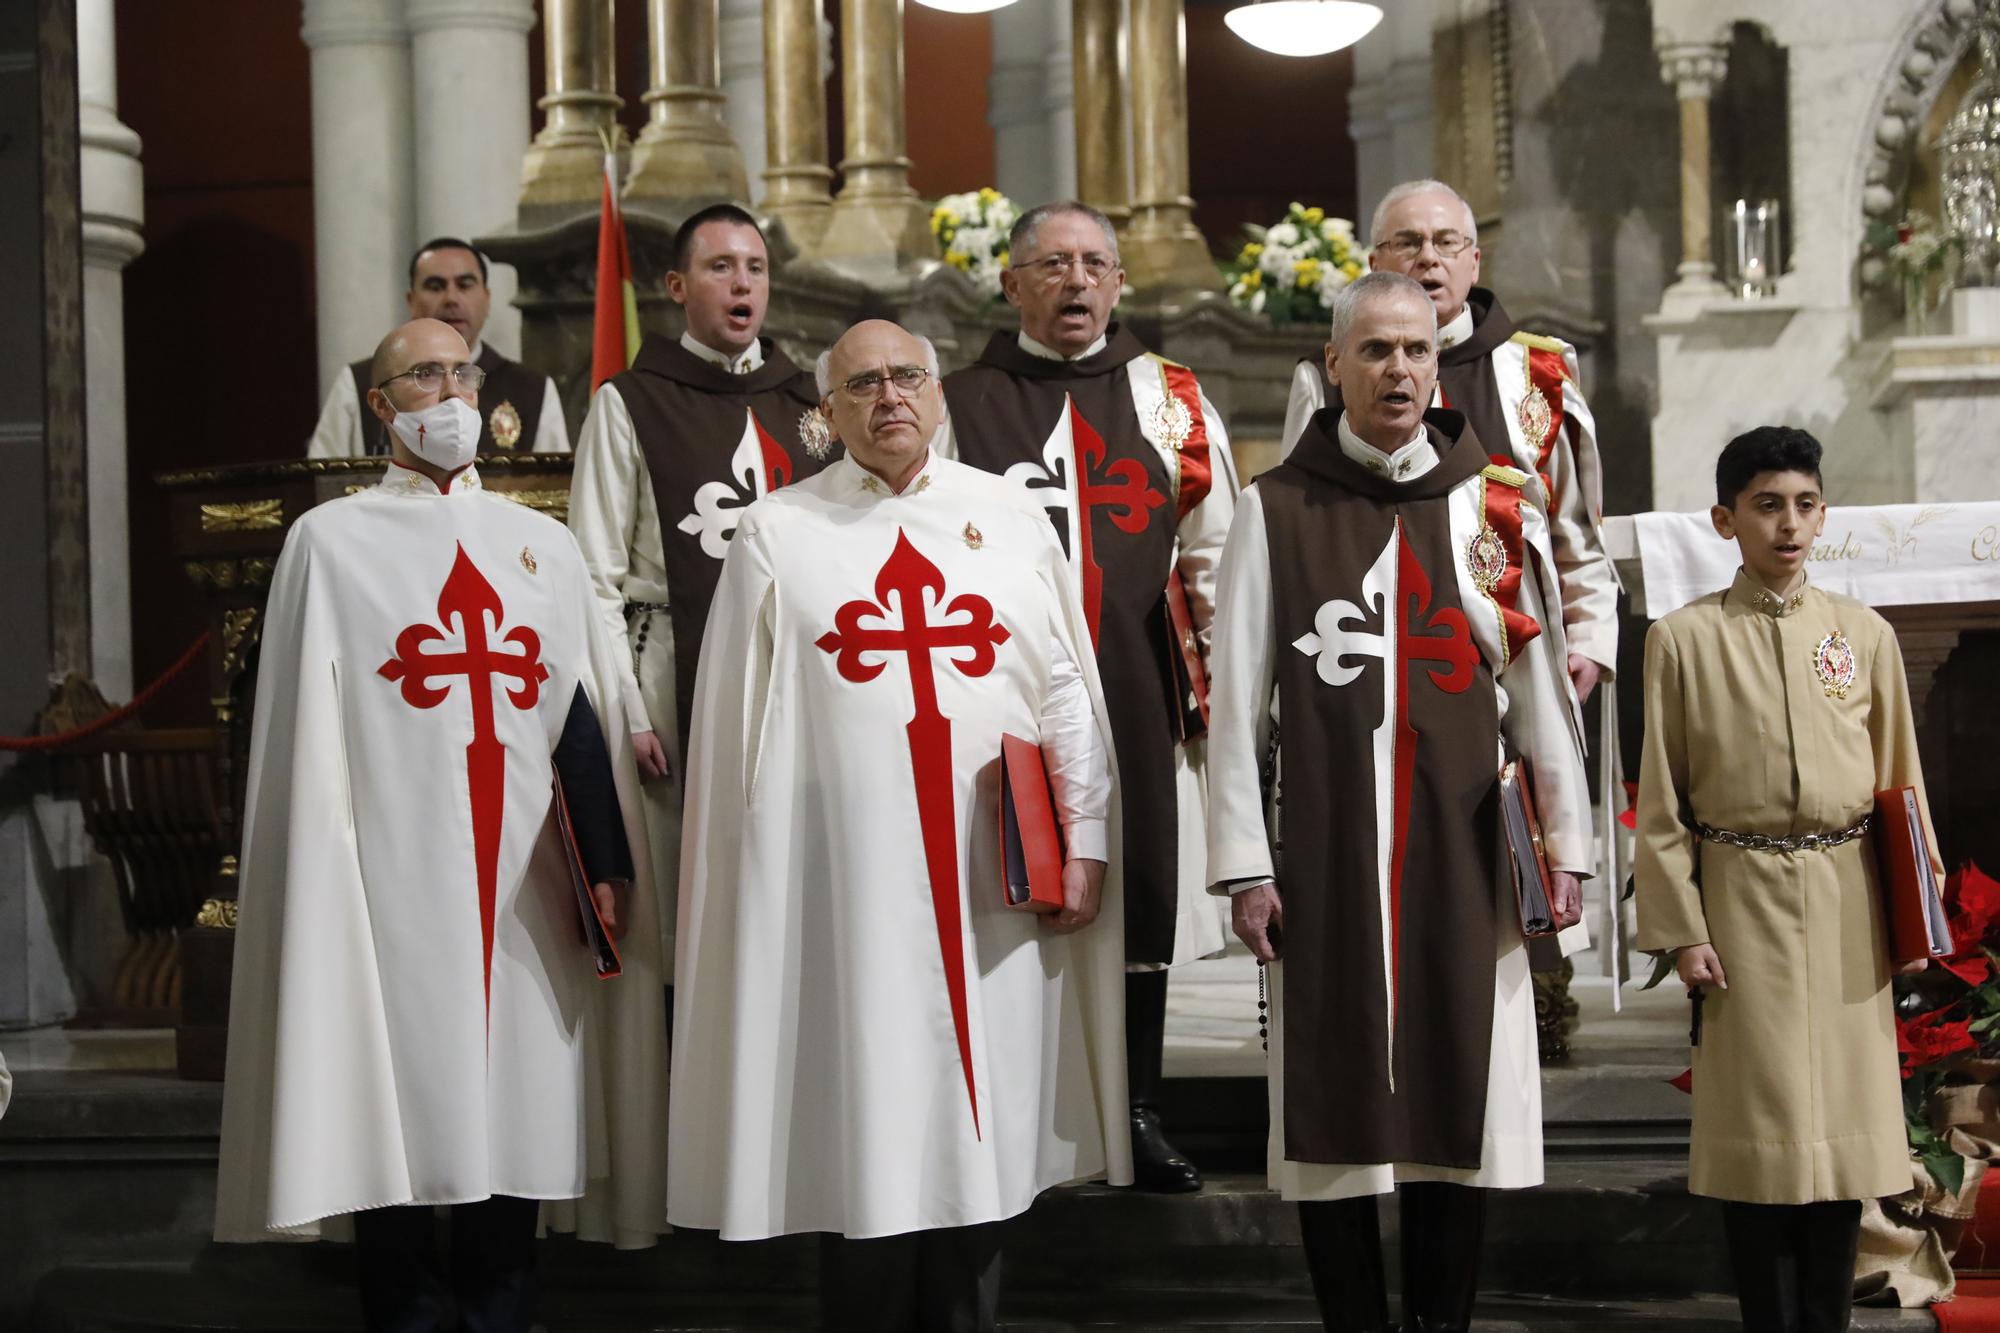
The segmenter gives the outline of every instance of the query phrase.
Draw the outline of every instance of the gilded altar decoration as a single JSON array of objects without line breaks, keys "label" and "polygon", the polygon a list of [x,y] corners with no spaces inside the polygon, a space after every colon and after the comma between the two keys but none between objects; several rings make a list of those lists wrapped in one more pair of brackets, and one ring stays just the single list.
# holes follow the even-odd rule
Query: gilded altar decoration
[{"label": "gilded altar decoration", "polygon": [[1151,427],[1158,440],[1178,455],[1194,430],[1193,414],[1179,396],[1165,392],[1151,410]]},{"label": "gilded altar decoration", "polygon": [[255,531],[281,528],[283,524],[283,502],[279,497],[238,502],[203,503],[199,508],[201,530],[205,533]]},{"label": "gilded altar decoration", "polygon": [[261,610],[255,606],[230,609],[222,615],[221,629],[223,653],[221,663],[221,674],[224,680],[232,679],[243,666],[249,649],[257,643],[261,632],[256,625]]},{"label": "gilded altar decoration", "polygon": [[490,414],[488,420],[489,431],[498,448],[511,451],[517,447],[522,433],[522,419],[510,400],[503,400]]},{"label": "gilded altar decoration", "polygon": [[1475,585],[1483,595],[1491,596],[1504,576],[1507,565],[1507,553],[1503,541],[1490,524],[1482,523],[1480,530],[1469,542],[1466,556],[1468,569]]},{"label": "gilded altar decoration", "polygon": [[831,451],[832,437],[830,425],[826,417],[816,406],[801,413],[798,425],[798,432],[802,445],[810,456],[817,461],[824,461]]},{"label": "gilded altar decoration", "polygon": [[1538,387],[1531,387],[1522,399],[1518,411],[1518,422],[1527,443],[1539,451],[1547,442],[1554,425],[1554,412],[1544,392]]},{"label": "gilded altar decoration", "polygon": [[548,515],[559,522],[567,523],[569,507],[569,491],[565,488],[536,489],[489,490],[490,495]]},{"label": "gilded altar decoration", "polygon": [[216,929],[235,930],[238,925],[239,903],[234,899],[208,898],[203,904],[195,920],[195,926]]},{"label": "gilded altar decoration", "polygon": [[1813,670],[1828,697],[1844,699],[1853,683],[1856,673],[1856,660],[1850,644],[1841,631],[1837,629],[1818,642],[1813,655]]}]

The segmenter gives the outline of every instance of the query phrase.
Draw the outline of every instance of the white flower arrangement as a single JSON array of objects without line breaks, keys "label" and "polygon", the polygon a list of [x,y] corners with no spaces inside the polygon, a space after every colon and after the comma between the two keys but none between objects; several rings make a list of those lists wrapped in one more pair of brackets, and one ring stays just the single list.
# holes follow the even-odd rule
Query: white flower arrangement
[{"label": "white flower arrangement", "polygon": [[1268,227],[1249,227],[1250,238],[1234,260],[1222,265],[1232,303],[1252,313],[1268,314],[1276,322],[1315,322],[1323,318],[1336,292],[1362,274],[1363,265],[1352,222],[1294,202],[1280,221]]},{"label": "white flower arrangement", "polygon": [[930,227],[938,242],[944,262],[966,274],[983,293],[996,300],[1001,296],[1000,274],[1009,265],[1008,238],[1018,214],[1013,202],[991,187],[942,197],[932,209]]}]

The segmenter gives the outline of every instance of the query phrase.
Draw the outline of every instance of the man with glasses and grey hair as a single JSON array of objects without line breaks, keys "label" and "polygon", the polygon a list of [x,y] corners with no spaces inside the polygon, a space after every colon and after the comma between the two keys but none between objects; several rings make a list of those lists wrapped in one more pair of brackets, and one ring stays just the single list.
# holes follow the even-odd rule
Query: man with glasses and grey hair
[{"label": "man with glasses and grey hair", "polygon": [[[1047,522],[1005,483],[933,451],[942,411],[934,351],[894,323],[870,321],[852,327],[819,362],[820,411],[847,453],[820,473],[751,503],[736,526],[705,632],[688,766],[669,1136],[669,1221],[738,1240],[820,1231],[822,1327],[844,1333],[995,1328],[1001,1224],[1055,1184],[1100,1177],[1130,1182],[1119,1017],[1119,882],[1105,865],[1118,825],[1104,708],[1082,610]],[[1001,843],[1001,753],[1010,736],[1041,762],[1009,770],[1019,799],[1038,792],[1053,834],[1046,915],[1009,903]]]},{"label": "man with glasses and grey hair", "polygon": [[[468,242],[454,237],[440,237],[423,243],[410,259],[406,305],[411,319],[434,319],[454,329],[468,346],[472,362],[482,371],[484,404],[478,448],[481,454],[528,449],[538,453],[566,452],[571,448],[554,380],[502,355],[480,338],[491,308],[487,259]],[[391,451],[390,436],[369,405],[371,357],[353,362],[330,390],[307,448],[307,457],[387,456]]]},{"label": "man with glasses and grey hair", "polygon": [[1125,281],[1114,231],[1102,214],[1074,200],[1029,209],[1013,226],[1003,294],[1021,312],[1019,333],[995,333],[976,363],[947,376],[948,454],[1003,477],[1052,521],[1063,544],[1109,698],[1117,764],[1131,819],[1118,852],[1125,887],[1126,1029],[1136,1183],[1140,1189],[1176,1193],[1200,1189],[1201,1173],[1163,1134],[1159,1103],[1169,966],[1220,952],[1227,935],[1203,884],[1203,722],[1173,670],[1177,657],[1195,685],[1212,618],[1215,573],[1239,488],[1223,422],[1189,369],[1149,352],[1132,332],[1110,320]]},{"label": "man with glasses and grey hair", "polygon": [[[1481,265],[1476,222],[1469,204],[1449,186],[1433,179],[1399,183],[1386,194],[1372,217],[1370,268],[1406,275],[1423,287],[1438,317],[1438,405],[1462,412],[1488,452],[1539,478],[1547,503],[1568,648],[1567,670],[1580,703],[1615,669],[1618,631],[1616,603],[1619,584],[1600,531],[1602,475],[1593,415],[1580,389],[1577,351],[1563,340],[1519,330],[1491,290],[1477,286]],[[1324,371],[1318,359],[1302,360],[1294,375],[1284,434],[1289,449],[1314,411],[1329,402],[1331,346]]]}]

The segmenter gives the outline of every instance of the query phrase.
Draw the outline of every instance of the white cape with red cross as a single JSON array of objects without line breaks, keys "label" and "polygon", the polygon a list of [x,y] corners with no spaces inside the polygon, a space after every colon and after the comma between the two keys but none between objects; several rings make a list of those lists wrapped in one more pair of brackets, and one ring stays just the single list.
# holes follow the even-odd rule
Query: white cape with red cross
[{"label": "white cape with red cross", "polygon": [[[380,1205],[469,1202],[495,1194],[582,1202],[549,1219],[600,1238],[642,1244],[662,1229],[664,1048],[648,861],[616,672],[623,660],[592,615],[588,578],[568,531],[545,517],[487,495],[469,472],[445,495],[417,474],[392,466],[381,487],[310,510],[290,532],[265,612],[249,768],[217,1210],[217,1238],[236,1241],[319,1234],[321,1220]],[[622,978],[600,984],[583,947],[550,813],[551,755],[581,683],[610,746],[639,882],[630,896]]]},{"label": "white cape with red cross", "polygon": [[[903,494],[891,495],[847,459],[750,507],[730,547],[704,639],[687,783],[678,934],[669,1165],[669,1219],[738,1240],[814,1230],[866,1237],[992,1221],[1022,1212],[1044,1188],[1082,1178],[1131,1179],[1122,1030],[1122,895],[1109,875],[1097,923],[1068,936],[1003,903],[998,844],[998,763],[1003,733],[1046,741],[1057,643],[1082,671],[1092,706],[1077,726],[1105,746],[1102,699],[1080,607],[1050,525],[998,478],[937,458]],[[1114,792],[1107,843],[1119,846]]]}]

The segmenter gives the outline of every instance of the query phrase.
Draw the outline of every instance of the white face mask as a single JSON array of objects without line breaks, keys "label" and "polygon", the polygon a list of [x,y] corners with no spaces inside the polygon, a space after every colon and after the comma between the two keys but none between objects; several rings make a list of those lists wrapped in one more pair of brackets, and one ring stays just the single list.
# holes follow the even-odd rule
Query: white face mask
[{"label": "white face mask", "polygon": [[476,455],[481,425],[478,411],[463,399],[453,396],[418,411],[399,411],[390,424],[394,433],[411,452],[428,463],[448,471],[456,471],[470,464]]}]

